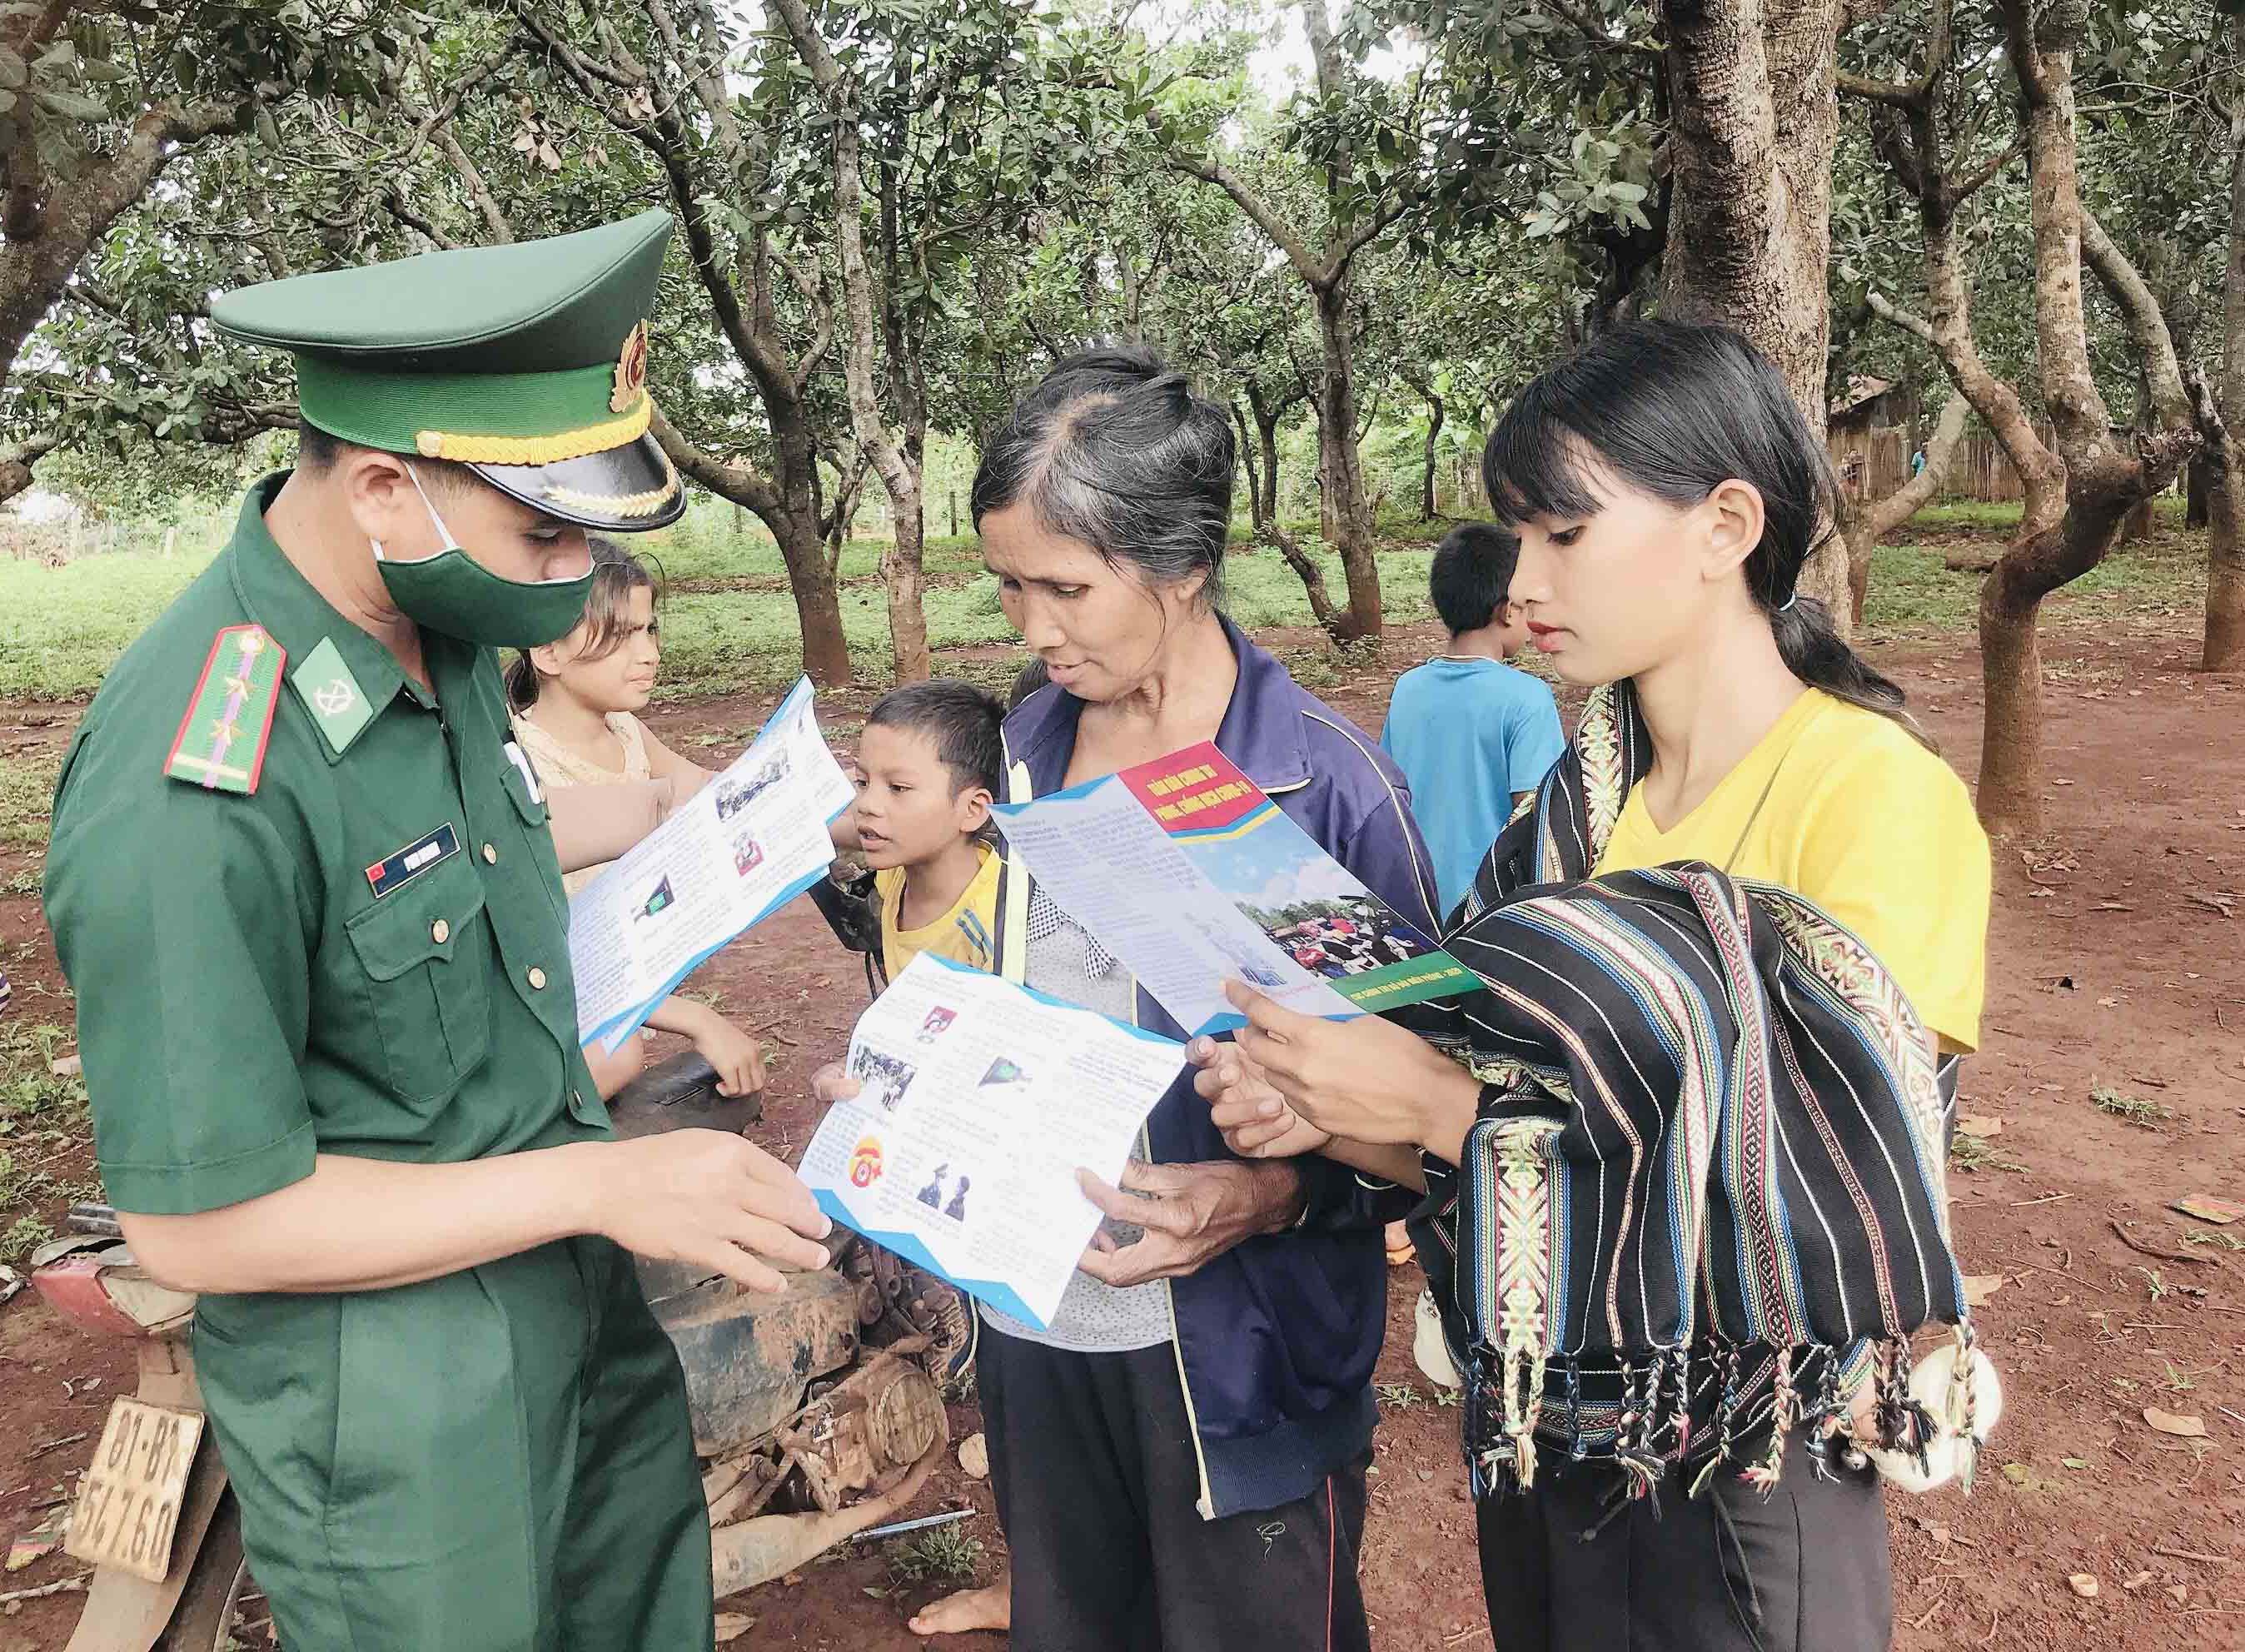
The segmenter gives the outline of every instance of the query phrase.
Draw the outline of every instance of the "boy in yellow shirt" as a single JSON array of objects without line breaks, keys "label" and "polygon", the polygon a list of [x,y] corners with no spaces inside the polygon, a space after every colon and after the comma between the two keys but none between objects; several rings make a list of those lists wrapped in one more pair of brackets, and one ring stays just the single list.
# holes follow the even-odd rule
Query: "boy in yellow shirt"
[{"label": "boy in yellow shirt", "polygon": [[900,687],[873,706],[860,743],[858,802],[837,826],[837,843],[859,849],[872,870],[880,910],[882,969],[892,980],[922,951],[984,970],[993,966],[997,887],[1001,861],[989,840],[990,807],[1003,771],[1002,709],[993,697],[967,683],[938,680]]}]

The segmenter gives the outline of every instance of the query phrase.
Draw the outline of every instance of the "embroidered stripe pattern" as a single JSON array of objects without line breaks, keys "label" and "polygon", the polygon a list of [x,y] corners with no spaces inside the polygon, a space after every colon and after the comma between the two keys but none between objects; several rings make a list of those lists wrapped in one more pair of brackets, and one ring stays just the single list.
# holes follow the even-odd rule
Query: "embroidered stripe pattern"
[{"label": "embroidered stripe pattern", "polygon": [[1881,1385],[1881,1414],[1902,1415],[1909,1364],[1901,1338],[1935,1323],[1970,1328],[1947,1228],[1941,1092],[1930,1040],[1902,991],[1862,941],[1801,896],[1695,863],[1587,877],[1651,755],[1626,684],[1594,694],[1573,747],[1492,849],[1443,944],[1485,987],[1463,999],[1394,1013],[1494,1086],[1458,1170],[1428,1158],[1428,1194],[1414,1220],[1448,1336],[1468,1376],[1467,1447],[1476,1485],[1533,1475],[1536,1441],[1623,1466],[1634,1491],[1687,1462],[1695,1488],[1721,1463],[1767,1480],[1796,1426],[1814,1456],[1864,1372]]}]

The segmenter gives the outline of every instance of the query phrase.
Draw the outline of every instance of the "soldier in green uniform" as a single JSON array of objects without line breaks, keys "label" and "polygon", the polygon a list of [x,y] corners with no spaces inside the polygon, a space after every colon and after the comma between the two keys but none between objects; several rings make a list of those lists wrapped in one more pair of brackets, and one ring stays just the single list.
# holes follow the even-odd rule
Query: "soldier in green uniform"
[{"label": "soldier in green uniform", "polygon": [[46,910],[74,988],[102,1174],[137,1257],[159,1278],[201,1292],[195,1351],[211,1423],[239,1496],[249,1560],[289,1652],[474,1652],[709,1648],[712,1640],[708,1528],[676,1357],[639,1295],[627,1251],[695,1261],[756,1288],[777,1288],[773,1263],[820,1266],[827,1224],[793,1175],[741,1138],[705,1131],[615,1142],[579,1049],[559,864],[609,856],[656,818],[651,796],[631,819],[557,819],[509,734],[494,647],[551,641],[573,625],[591,576],[584,531],[659,527],[683,509],[680,480],[648,432],[644,327],[670,230],[660,212],[580,234],[295,279],[227,295],[213,309],[221,329],[295,352],[305,438],[297,468],[253,490],[228,548],[119,660],[81,725],[56,798]]}]

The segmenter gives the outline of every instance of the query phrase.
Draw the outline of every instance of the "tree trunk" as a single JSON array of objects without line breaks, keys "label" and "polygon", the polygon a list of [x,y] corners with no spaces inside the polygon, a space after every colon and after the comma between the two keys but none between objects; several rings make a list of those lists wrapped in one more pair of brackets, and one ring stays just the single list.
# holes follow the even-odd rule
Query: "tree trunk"
[{"label": "tree trunk", "polygon": [[[1663,277],[1663,313],[1673,318],[1722,322],[1739,330],[1777,365],[1819,443],[1826,430],[1829,213],[1838,122],[1835,81],[1841,0],[1663,0],[1672,115],[1669,146],[1673,181]],[[1835,536],[1802,572],[1802,588],[1841,614],[1849,591],[1845,547]]]},{"label": "tree trunk", "polygon": [[2126,513],[2116,543],[2124,545],[2138,543],[2150,536],[2155,523],[2155,509],[2153,498],[2147,495]]},{"label": "tree trunk", "polygon": [[2038,621],[2041,596],[2011,577],[2018,570],[2008,555],[1983,583],[1978,613],[1984,693],[1983,756],[1978,777],[1977,808],[1988,832],[1997,836],[2031,834],[2041,826],[2042,727]]},{"label": "tree trunk", "polygon": [[815,522],[791,517],[766,525],[773,529],[797,606],[803,640],[804,674],[820,687],[848,686],[852,680],[852,667],[838,602],[838,584]]},{"label": "tree trunk", "polygon": [[851,681],[851,664],[839,609],[837,581],[825,557],[821,517],[814,503],[816,451],[801,402],[774,392],[766,398],[774,450],[774,476],[767,480],[745,465],[719,462],[687,439],[657,407],[651,430],[675,465],[689,478],[717,496],[753,511],[772,533],[780,552],[797,607],[802,636],[804,672],[820,687],[846,686]]},{"label": "tree trunk", "polygon": [[1365,495],[1357,440],[1353,351],[1346,277],[1343,274],[1316,292],[1318,318],[1324,350],[1324,369],[1319,383],[1319,443],[1326,509],[1332,526],[1328,541],[1341,559],[1347,591],[1347,608],[1335,633],[1337,640],[1377,640],[1382,631],[1382,604],[1370,510]]},{"label": "tree trunk", "polygon": [[2209,525],[2208,491],[2211,478],[2211,460],[2202,452],[2194,457],[2187,468],[2185,528],[2189,529],[2204,529]]},{"label": "tree trunk", "polygon": [[[2202,667],[2210,672],[2245,672],[2245,461],[2233,433],[2245,427],[2245,87],[2233,87],[2230,135],[2229,221],[2224,291],[2223,366],[2218,409],[2199,386],[2197,420],[2208,440],[2208,464],[2192,466],[2194,480],[2203,472],[2202,497],[2208,529],[2208,572],[2202,657]],[[2245,15],[2230,20],[2233,48],[2245,51]]]},{"label": "tree trunk", "polygon": [[1247,389],[1254,418],[1255,440],[1249,442],[1247,420],[1235,403],[1232,411],[1242,438],[1241,455],[1249,482],[1251,520],[1258,542],[1276,549],[1303,585],[1314,621],[1336,640],[1343,640],[1344,611],[1335,609],[1322,571],[1279,523],[1277,508],[1277,429],[1289,403],[1271,402],[1251,380]]},{"label": "tree trunk", "polygon": [[[1987,723],[1977,806],[1991,833],[2031,833],[2041,826],[2042,783],[2038,655],[2033,633],[2040,603],[2050,593],[2095,567],[2108,553],[2128,512],[2167,483],[2196,442],[2172,343],[2154,301],[2138,274],[2081,206],[2075,132],[2072,44],[2081,16],[2036,10],[2029,0],[1997,0],[2017,84],[2029,167],[2031,217],[2034,236],[2038,369],[2065,478],[2061,522],[2008,550],[1984,586],[1980,617],[1987,694]],[[2161,429],[2132,448],[2118,441],[2092,369],[2081,284],[2085,248],[2129,327]]]},{"label": "tree trunk", "polygon": [[2245,671],[2245,461],[2225,434],[2222,439],[2210,443],[2205,494],[2208,506],[2209,547],[2202,667],[2208,672],[2231,673]]},{"label": "tree trunk", "polygon": [[1246,414],[1235,401],[1230,408],[1238,441],[1238,456],[1247,484],[1247,497],[1251,526],[1259,532],[1265,519],[1257,451]]},{"label": "tree trunk", "polygon": [[[897,441],[885,421],[876,383],[878,345],[874,282],[865,250],[861,136],[855,78],[834,58],[801,0],[775,0],[775,4],[807,70],[825,95],[832,117],[833,225],[847,320],[844,374],[855,436],[882,482],[892,505],[892,541],[882,559],[895,677],[899,683],[925,680],[930,674],[930,660],[922,597],[924,581],[922,476],[909,441]],[[910,378],[912,366],[898,347],[897,296],[892,281],[885,312],[893,380],[901,384]],[[895,247],[896,213],[892,191],[885,187],[881,204],[885,247]]]},{"label": "tree trunk", "polygon": [[1426,397],[1430,412],[1428,426],[1424,445],[1424,464],[1421,520],[1427,523],[1435,520],[1439,513],[1437,484],[1438,445],[1445,418],[1445,407],[1441,396],[1429,395]]},{"label": "tree trunk", "polygon": [[[1938,494],[1948,468],[1959,447],[1971,409],[1962,395],[1952,395],[1928,444],[1923,468],[1889,496],[1859,504],[1842,504],[1841,529],[1846,549],[1850,595],[1842,634],[1848,637],[1862,624],[1872,558],[1877,545],[1887,534],[1904,524]],[[1836,626],[1842,615],[1837,610],[1833,616]]]}]

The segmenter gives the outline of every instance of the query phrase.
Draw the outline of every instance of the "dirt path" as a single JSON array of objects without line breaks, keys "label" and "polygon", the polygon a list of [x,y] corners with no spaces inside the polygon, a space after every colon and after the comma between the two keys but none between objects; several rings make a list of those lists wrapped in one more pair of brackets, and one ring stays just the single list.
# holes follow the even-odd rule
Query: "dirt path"
[{"label": "dirt path", "polygon": [[[2051,640],[2050,834],[2040,843],[1999,849],[1985,1047],[1966,1069],[1964,1113],[1999,1122],[1989,1166],[1951,1181],[1965,1271],[2000,1279],[1979,1318],[2010,1407],[1975,1494],[1892,1500],[1898,1647],[1910,1652],[1963,1646],[2059,1652],[2245,1647],[2245,1255],[2165,1206],[2192,1191],[2245,1197],[2245,991],[2238,974],[2245,884],[2245,686],[2194,675],[2179,637],[2079,629]],[[1414,1272],[1397,1276],[1364,1571],[1377,1646],[1405,1652],[1487,1646],[1452,1411],[1435,1403],[1407,1358]],[[779,1058],[763,1139],[776,1150],[799,1151],[811,1129],[808,1073],[839,1052],[864,995],[859,975],[806,906],[786,913],[717,959],[696,985],[722,991],[727,1010],[770,1039]],[[127,1361],[23,1298],[0,1316],[0,1538],[26,1530],[91,1448],[49,1443],[97,1425]],[[936,1587],[892,1590],[883,1555],[844,1554],[729,1605],[758,1621],[742,1644],[872,1652],[914,1645],[903,1621]],[[1978,671],[1968,650],[1883,649],[1875,657],[1906,683],[1950,760],[1969,777],[1977,759]],[[30,900],[0,900],[0,953],[18,985],[17,1014],[51,1014],[52,959]],[[715,761],[739,748],[770,699],[740,696],[661,712],[661,732]],[[1392,673],[1423,650],[1408,637],[1391,643],[1385,663],[1341,667],[1319,692],[1376,730]],[[0,1652],[59,1648],[75,1608],[56,1599],[0,1619]],[[934,1484],[914,1513],[967,1502],[991,1575],[1001,1550],[987,1487],[953,1473]],[[2091,1093],[2099,1086],[2167,1110],[2140,1123],[2098,1110]],[[2146,1407],[2201,1418],[2206,1439],[2174,1438],[2147,1426]],[[851,734],[870,694],[831,696],[829,725]],[[75,1571],[56,1557],[0,1583],[21,1588]],[[2079,1572],[2099,1579],[2095,1599],[2077,1598],[2066,1579]]]}]

